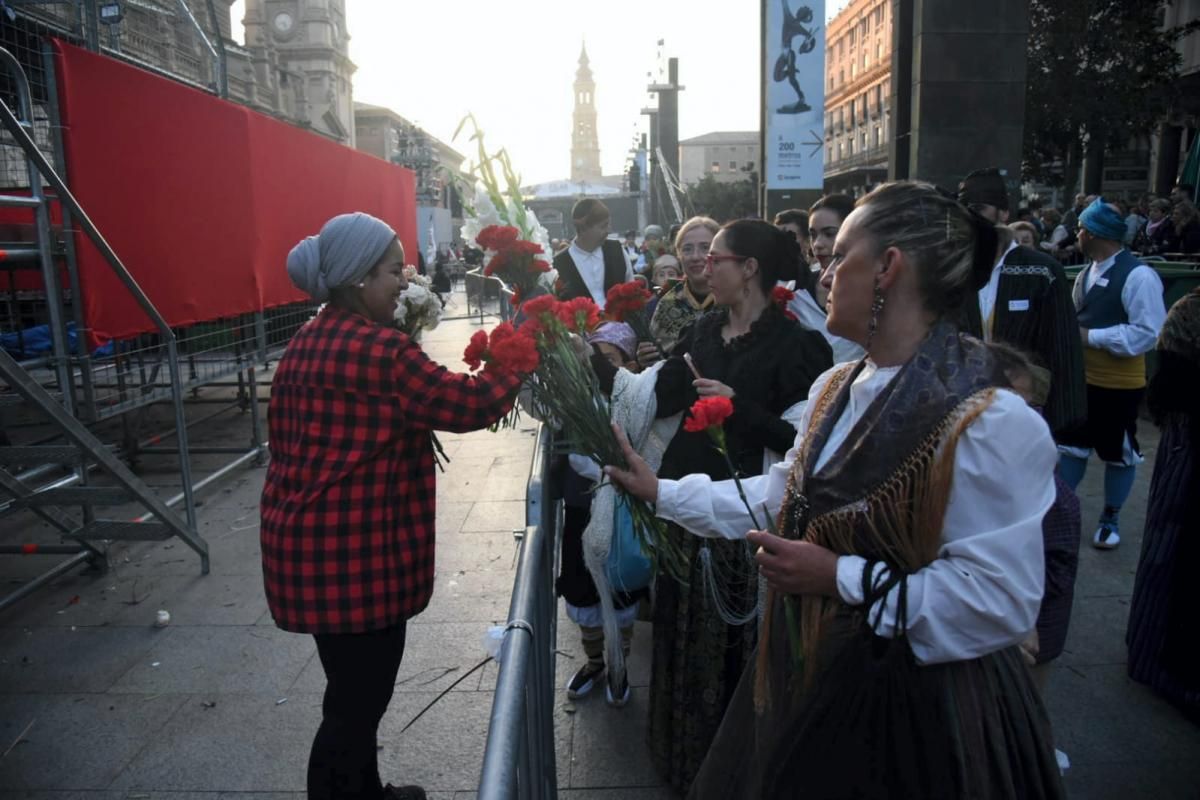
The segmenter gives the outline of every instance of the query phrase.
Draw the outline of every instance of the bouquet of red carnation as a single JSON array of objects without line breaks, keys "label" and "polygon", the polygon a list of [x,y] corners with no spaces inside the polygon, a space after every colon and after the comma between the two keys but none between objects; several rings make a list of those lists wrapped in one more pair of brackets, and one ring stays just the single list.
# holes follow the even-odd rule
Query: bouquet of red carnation
[{"label": "bouquet of red carnation", "polygon": [[771,292],[771,300],[789,319],[798,320],[797,315],[790,309],[789,305],[796,295],[794,291],[783,286],[775,286]]},{"label": "bouquet of red carnation", "polygon": [[635,280],[612,286],[606,294],[605,317],[611,321],[627,323],[634,330],[639,342],[646,341],[654,345],[661,359],[666,357],[662,348],[650,330],[649,321],[646,317],[646,308],[653,295],[640,281]]},{"label": "bouquet of red carnation", "polygon": [[[498,326],[489,340],[483,332],[476,332],[464,355],[464,360],[475,369],[497,353],[497,335],[501,346],[516,347],[507,343],[510,337],[523,340],[522,348],[533,347],[536,351],[536,367],[528,384],[534,403],[543,417],[561,423],[571,451],[589,457],[600,465],[627,466],[611,425],[609,404],[589,363],[581,359],[576,344],[594,330],[600,321],[600,311],[590,297],[561,301],[551,295],[542,295],[526,301],[520,308],[526,320],[515,333],[506,322]],[[685,562],[678,549],[665,534],[665,529],[646,502],[627,497],[636,533],[646,556],[674,576],[685,576]]]},{"label": "bouquet of red carnation", "polygon": [[527,297],[538,284],[542,276],[552,271],[550,263],[536,256],[544,254],[543,248],[536,243],[520,239],[518,229],[512,226],[490,225],[480,231],[476,238],[477,244],[492,254],[483,271],[483,275],[498,277],[514,292],[513,304],[519,304],[522,297]]}]

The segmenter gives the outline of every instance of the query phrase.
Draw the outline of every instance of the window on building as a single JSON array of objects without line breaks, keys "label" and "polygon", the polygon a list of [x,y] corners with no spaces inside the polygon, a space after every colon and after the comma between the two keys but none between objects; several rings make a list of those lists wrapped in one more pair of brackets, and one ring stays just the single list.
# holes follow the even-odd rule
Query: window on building
[{"label": "window on building", "polygon": [[851,79],[852,81],[856,77],[857,69],[857,62],[852,60],[850,69]]},{"label": "window on building", "polygon": [[882,40],[877,40],[876,45],[876,61],[882,60],[883,49]]},{"label": "window on building", "polygon": [[834,80],[832,75],[831,74],[828,80],[828,88],[831,92],[832,91],[834,84]]},{"label": "window on building", "polygon": [[876,147],[883,145],[882,126],[878,124],[874,126],[874,141]]},{"label": "window on building", "polygon": [[732,171],[737,171],[738,167],[737,166],[737,161],[732,159],[729,163],[729,169]]},{"label": "window on building", "polygon": [[720,163],[717,161],[713,161],[711,164],[711,172],[716,173],[720,173]]},{"label": "window on building", "polygon": [[838,79],[839,85],[844,85],[845,81],[845,74],[844,69],[840,69]]},{"label": "window on building", "polygon": [[868,148],[868,135],[865,129],[861,135],[861,151],[865,152]]},{"label": "window on building", "polygon": [[847,143],[847,155],[851,157],[854,153],[854,141],[853,137],[849,137]]},{"label": "window on building", "polygon": [[826,160],[829,162],[833,162],[833,149],[832,145],[827,146]]},{"label": "window on building", "polygon": [[745,172],[753,172],[755,168],[755,164],[752,160],[745,163]]},{"label": "window on building", "polygon": [[852,127],[856,124],[856,112],[855,105],[852,100],[849,106],[849,126]]},{"label": "window on building", "polygon": [[852,27],[849,32],[849,42],[852,47],[854,46],[856,39],[856,28]]}]

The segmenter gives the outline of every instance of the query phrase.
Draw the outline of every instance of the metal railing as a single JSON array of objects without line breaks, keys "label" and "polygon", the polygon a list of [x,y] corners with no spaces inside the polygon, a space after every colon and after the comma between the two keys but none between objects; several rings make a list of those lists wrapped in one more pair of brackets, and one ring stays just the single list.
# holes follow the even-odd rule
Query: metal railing
[{"label": "metal railing", "polygon": [[556,602],[553,585],[559,522],[559,505],[551,490],[550,473],[553,449],[553,432],[544,424],[539,427],[527,490],[526,530],[521,542],[511,604],[499,657],[499,669],[478,791],[479,800],[508,800],[512,798],[551,800],[557,797],[557,785],[553,715],[556,626]]},{"label": "metal railing", "polygon": [[467,301],[467,318],[478,316],[481,325],[487,316],[496,316],[502,321],[512,320],[513,315],[511,300],[513,294],[512,289],[496,276],[487,276],[483,274],[483,268],[475,268],[464,273],[464,285]]}]

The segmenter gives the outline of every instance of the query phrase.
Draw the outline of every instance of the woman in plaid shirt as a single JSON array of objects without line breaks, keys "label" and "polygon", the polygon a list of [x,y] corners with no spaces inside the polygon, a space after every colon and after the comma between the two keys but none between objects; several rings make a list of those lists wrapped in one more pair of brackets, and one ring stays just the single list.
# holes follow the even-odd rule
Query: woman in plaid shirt
[{"label": "woman in plaid shirt", "polygon": [[291,250],[287,267],[293,283],[326,306],[291,341],[273,379],[269,416],[271,459],[260,504],[264,586],[274,620],[283,630],[313,634],[327,679],[322,722],[312,747],[307,776],[309,798],[425,798],[420,787],[383,787],[378,772],[375,732],[391,698],[404,647],[406,622],[429,604],[434,578],[435,478],[431,430],[470,431],[491,425],[509,410],[520,376],[485,373],[475,376],[453,373],[430,360],[416,343],[392,326],[394,307],[405,284],[403,248],[390,226],[364,213],[340,215]]}]

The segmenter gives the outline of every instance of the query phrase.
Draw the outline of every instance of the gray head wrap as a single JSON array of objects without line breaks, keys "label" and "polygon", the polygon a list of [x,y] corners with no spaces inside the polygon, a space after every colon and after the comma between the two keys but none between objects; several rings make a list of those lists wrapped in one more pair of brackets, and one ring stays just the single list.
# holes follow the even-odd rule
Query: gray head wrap
[{"label": "gray head wrap", "polygon": [[293,284],[319,302],[328,301],[330,289],[353,285],[363,280],[396,237],[394,230],[384,222],[366,213],[356,212],[333,217],[325,224],[318,235],[306,237],[293,248],[287,257],[287,272]]}]

